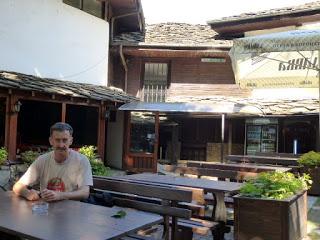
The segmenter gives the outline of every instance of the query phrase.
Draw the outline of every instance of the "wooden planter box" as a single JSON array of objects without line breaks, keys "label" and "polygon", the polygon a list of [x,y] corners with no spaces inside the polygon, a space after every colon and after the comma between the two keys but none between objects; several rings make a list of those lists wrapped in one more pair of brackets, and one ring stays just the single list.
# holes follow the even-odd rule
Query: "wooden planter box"
[{"label": "wooden planter box", "polygon": [[234,235],[236,240],[251,240],[255,239],[264,240],[298,240],[304,238],[307,234],[307,195],[305,191],[299,194],[298,194],[287,200],[275,200],[261,199],[242,197],[238,195],[234,197],[234,210],[235,214],[234,229]]}]

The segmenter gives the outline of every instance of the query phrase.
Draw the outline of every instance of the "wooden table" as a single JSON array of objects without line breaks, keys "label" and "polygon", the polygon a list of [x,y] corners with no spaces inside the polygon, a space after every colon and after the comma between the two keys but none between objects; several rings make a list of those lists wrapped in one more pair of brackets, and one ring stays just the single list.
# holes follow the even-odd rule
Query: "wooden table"
[{"label": "wooden table", "polygon": [[[110,208],[84,203],[77,201],[66,200],[52,203],[49,203],[48,215],[38,215],[32,213],[32,202],[23,199],[10,192],[0,192],[0,232],[4,232],[30,239],[64,240],[87,239],[93,240],[98,239],[116,239],[128,233],[133,232],[142,228],[162,222],[162,217],[156,214],[148,213],[132,209],[114,207]],[[128,214],[123,218],[116,218],[110,217],[122,209]]]},{"label": "wooden table", "polygon": [[177,186],[194,188],[201,189],[209,193],[211,193],[215,196],[216,200],[216,205],[212,216],[213,220],[226,222],[227,218],[227,214],[226,207],[224,200],[225,193],[234,193],[238,192],[243,183],[230,182],[224,181],[216,181],[212,180],[195,178],[181,177],[169,175],[161,175],[148,173],[144,173],[140,174],[129,175],[118,177],[112,177],[112,179],[118,179],[122,180],[142,182],[146,184],[163,184],[171,186]]},{"label": "wooden table", "polygon": [[252,162],[260,164],[270,164],[277,165],[292,166],[296,166],[298,165],[297,160],[297,158],[286,157],[272,156],[264,156],[246,155],[229,155],[225,158],[229,161],[234,162]]},{"label": "wooden table", "polygon": [[250,172],[254,172],[258,173],[268,171],[274,171],[287,172],[292,170],[292,168],[290,167],[276,166],[264,165],[260,165],[249,163],[220,163],[214,162],[194,161],[188,161],[187,164],[188,167],[199,167],[213,169],[226,170],[239,171]]}]

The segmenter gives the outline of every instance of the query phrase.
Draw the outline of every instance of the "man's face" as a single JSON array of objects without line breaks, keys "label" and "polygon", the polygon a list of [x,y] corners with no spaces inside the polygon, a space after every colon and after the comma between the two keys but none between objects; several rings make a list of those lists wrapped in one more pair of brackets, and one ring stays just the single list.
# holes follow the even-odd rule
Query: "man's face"
[{"label": "man's face", "polygon": [[54,150],[55,154],[57,154],[61,156],[67,156],[69,148],[72,143],[73,138],[72,137],[70,134],[70,132],[66,130],[67,131],[53,131],[51,137],[50,135],[49,141]]}]

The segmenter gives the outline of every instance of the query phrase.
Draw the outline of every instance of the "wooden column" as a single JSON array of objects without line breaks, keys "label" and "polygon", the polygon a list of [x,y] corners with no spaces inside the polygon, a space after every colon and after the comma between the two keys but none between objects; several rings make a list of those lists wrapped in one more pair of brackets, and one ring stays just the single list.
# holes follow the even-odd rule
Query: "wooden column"
[{"label": "wooden column", "polygon": [[157,172],[157,165],[158,159],[157,155],[158,153],[159,137],[159,112],[156,112],[155,115],[155,134],[154,151],[154,160],[153,164],[154,168],[153,167],[153,172]]},{"label": "wooden column", "polygon": [[129,111],[125,111],[124,116],[124,142],[123,157],[123,161],[122,168],[126,170],[133,168],[133,160],[130,156],[130,142],[131,136],[130,131],[131,133],[131,112]]},{"label": "wooden column", "polygon": [[228,137],[228,155],[231,155],[232,153],[232,130],[233,132],[232,127],[232,121],[230,118],[228,122],[229,124],[228,123],[229,128],[228,126],[229,131],[228,134],[229,132]]},{"label": "wooden column", "polygon": [[104,163],[105,155],[105,133],[106,117],[105,119],[106,113],[106,107],[103,103],[102,105],[100,105],[98,110],[99,112],[98,122],[97,147],[98,153]]},{"label": "wooden column", "polygon": [[7,148],[8,152],[8,159],[11,160],[16,160],[17,137],[17,130],[18,114],[19,113],[14,111],[14,105],[18,100],[18,98],[14,95],[10,95],[7,97],[6,112],[5,135],[5,147]]},{"label": "wooden column", "polygon": [[61,108],[62,106],[61,111],[61,122],[66,122],[66,104],[67,103],[63,102]]},{"label": "wooden column", "polygon": [[224,139],[225,123],[225,114],[222,114],[221,117],[221,146],[220,151],[221,149],[220,156],[220,160],[222,164],[224,161]]}]

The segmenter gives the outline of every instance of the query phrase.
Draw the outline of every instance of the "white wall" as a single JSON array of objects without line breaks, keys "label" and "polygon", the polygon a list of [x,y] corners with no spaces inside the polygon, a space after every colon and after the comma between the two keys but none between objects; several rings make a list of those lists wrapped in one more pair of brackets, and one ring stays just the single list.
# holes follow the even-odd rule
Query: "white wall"
[{"label": "white wall", "polygon": [[107,135],[107,146],[106,151],[107,161],[107,165],[118,169],[122,169],[122,158],[123,148],[122,150],[123,145],[124,125],[124,111],[117,111],[116,116],[116,121],[114,122],[108,122]]},{"label": "white wall", "polygon": [[14,71],[39,76],[85,83],[89,83],[101,85],[107,85],[108,48],[108,44],[109,27],[107,22],[63,3],[62,0],[0,0],[0,50],[1,54],[0,63],[0,70]]}]

